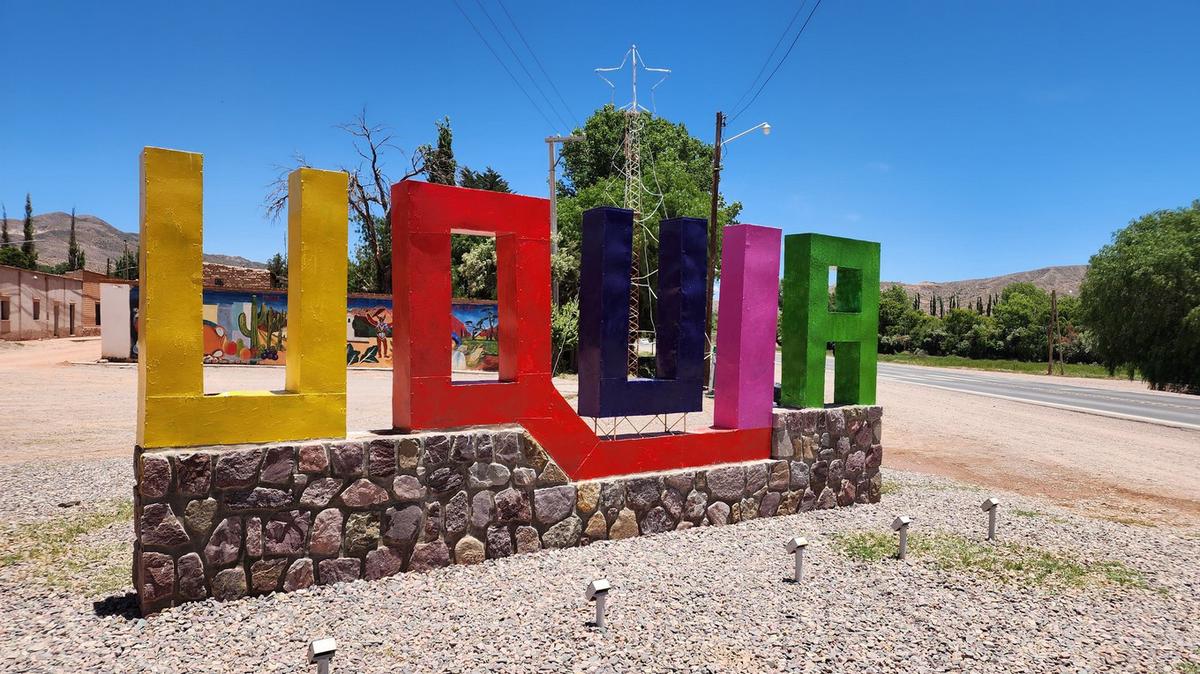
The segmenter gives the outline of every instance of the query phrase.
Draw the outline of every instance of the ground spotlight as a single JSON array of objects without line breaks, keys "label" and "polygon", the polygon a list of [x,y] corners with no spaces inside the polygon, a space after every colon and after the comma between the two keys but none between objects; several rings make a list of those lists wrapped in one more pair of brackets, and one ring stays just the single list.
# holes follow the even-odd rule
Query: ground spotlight
[{"label": "ground spotlight", "polygon": [[795,558],[794,577],[794,582],[800,583],[802,579],[803,561],[804,551],[808,544],[806,538],[802,537],[795,537],[787,542],[786,548],[789,553],[793,553]]},{"label": "ground spotlight", "polygon": [[597,579],[589,583],[585,596],[586,600],[595,602],[595,618],[594,625],[599,629],[604,629],[605,625],[604,621],[607,597],[611,585],[607,579]]},{"label": "ground spotlight", "polygon": [[892,523],[893,530],[899,532],[899,543],[897,559],[904,560],[906,556],[907,546],[907,535],[909,526],[912,521],[910,517],[906,516],[898,516]]},{"label": "ground spotlight", "polygon": [[991,541],[995,540],[996,533],[997,515],[999,500],[994,497],[990,497],[981,503],[981,509],[988,514],[988,529],[987,540]]},{"label": "ground spotlight", "polygon": [[336,651],[336,642],[334,638],[323,638],[311,642],[308,649],[308,663],[317,665],[318,674],[329,674],[330,670],[330,663]]}]

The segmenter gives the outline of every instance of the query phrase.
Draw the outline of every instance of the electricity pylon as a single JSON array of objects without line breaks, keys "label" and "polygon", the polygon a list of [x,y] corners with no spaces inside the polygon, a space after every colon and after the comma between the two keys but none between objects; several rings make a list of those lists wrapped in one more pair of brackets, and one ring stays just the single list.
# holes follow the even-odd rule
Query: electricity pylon
[{"label": "electricity pylon", "polygon": [[625,163],[624,207],[634,212],[634,231],[632,245],[630,307],[629,311],[627,369],[631,376],[638,375],[638,349],[640,305],[640,251],[646,215],[642,206],[642,198],[645,188],[642,182],[640,142],[641,112],[654,113],[638,103],[637,76],[639,67],[648,72],[663,73],[663,77],[650,88],[652,105],[654,105],[654,91],[664,82],[671,71],[666,68],[654,68],[646,65],[635,44],[631,46],[618,66],[606,68],[595,68],[597,75],[609,85],[615,98],[615,84],[602,74],[622,70],[628,61],[631,67],[631,102],[617,109],[624,111],[626,120],[623,146]]}]

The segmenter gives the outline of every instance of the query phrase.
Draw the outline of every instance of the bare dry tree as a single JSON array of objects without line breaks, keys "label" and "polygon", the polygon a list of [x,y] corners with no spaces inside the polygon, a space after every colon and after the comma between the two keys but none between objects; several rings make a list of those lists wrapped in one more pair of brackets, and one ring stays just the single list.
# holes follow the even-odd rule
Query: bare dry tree
[{"label": "bare dry tree", "polygon": [[[386,126],[368,123],[365,108],[350,122],[336,126],[353,137],[353,148],[360,160],[354,167],[339,167],[349,175],[348,206],[350,215],[359,222],[364,242],[374,263],[375,283],[374,291],[390,291],[390,253],[384,232],[390,222],[390,182],[384,170],[384,153],[390,149],[407,156],[408,166],[401,177],[402,181],[424,173],[428,145],[422,145],[410,156],[392,142],[392,134]],[[276,221],[286,209],[288,201],[288,176],[294,169],[309,166],[303,155],[296,154],[290,167],[281,166],[275,180],[269,185],[265,205],[267,216]]]}]

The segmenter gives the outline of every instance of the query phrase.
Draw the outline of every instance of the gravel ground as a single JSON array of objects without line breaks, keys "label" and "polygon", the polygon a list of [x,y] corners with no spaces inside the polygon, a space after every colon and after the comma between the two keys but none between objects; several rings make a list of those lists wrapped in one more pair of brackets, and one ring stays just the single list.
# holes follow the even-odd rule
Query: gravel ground
[{"label": "gravel ground", "polygon": [[73,462],[55,461],[38,461],[5,466],[0,473],[0,525],[33,522],[81,510],[98,501],[121,500],[130,501],[133,493],[133,458],[90,459]]},{"label": "gravel ground", "polygon": [[[46,585],[52,568],[31,575],[25,566],[0,563],[0,586],[10,618],[0,622],[0,668],[9,671],[271,672],[314,671],[303,660],[308,640],[329,635],[338,640],[334,672],[612,671],[983,672],[1188,672],[1200,659],[1200,537],[1194,529],[1136,526],[1082,517],[1035,499],[1002,494],[1001,537],[1091,560],[1117,560],[1140,573],[1146,587],[1094,586],[1057,588],[1004,583],[965,571],[943,571],[929,559],[853,562],[835,548],[836,533],[885,530],[899,512],[915,517],[914,532],[939,530],[981,537],[987,522],[978,507],[984,492],[939,478],[887,471],[883,503],[652,536],[509,558],[477,565],[225,603],[200,602],[139,620],[124,594],[73,597]],[[128,493],[127,461],[98,462],[71,488],[55,493],[59,469],[43,464],[19,464],[0,486],[3,521],[65,517],[55,503],[66,496],[88,504]],[[613,581],[606,632],[584,626],[592,612],[581,596],[587,581],[600,575]],[[793,534],[809,537],[805,581],[799,586],[782,581],[792,567],[782,545]],[[130,524],[121,522],[78,538],[76,547],[130,541]],[[14,489],[27,494],[37,484],[36,505],[15,510]]]}]

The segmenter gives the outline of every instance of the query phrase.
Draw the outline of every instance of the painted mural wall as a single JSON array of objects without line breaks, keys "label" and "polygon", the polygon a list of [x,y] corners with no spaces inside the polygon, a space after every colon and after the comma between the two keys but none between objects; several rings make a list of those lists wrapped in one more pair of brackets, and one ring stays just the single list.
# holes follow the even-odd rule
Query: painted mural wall
[{"label": "painted mural wall", "polygon": [[[203,311],[204,363],[209,364],[285,364],[287,355],[287,297],[285,292],[252,292],[211,288],[203,291]],[[392,367],[392,301],[389,295],[354,294],[347,297],[346,333],[346,365],[388,368]],[[493,300],[455,300],[451,306],[452,370],[497,371],[499,366],[497,305]],[[138,291],[135,287],[129,294],[131,333],[130,357],[136,359],[136,344]]]}]

